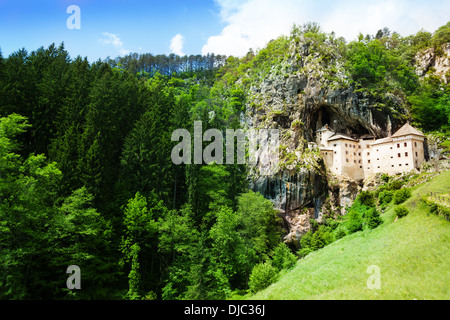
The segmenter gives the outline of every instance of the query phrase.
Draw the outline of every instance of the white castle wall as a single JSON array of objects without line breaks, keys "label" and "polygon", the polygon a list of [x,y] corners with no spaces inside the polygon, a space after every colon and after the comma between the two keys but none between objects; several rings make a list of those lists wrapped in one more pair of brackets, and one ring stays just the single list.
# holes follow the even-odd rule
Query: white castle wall
[{"label": "white castle wall", "polygon": [[394,174],[419,169],[424,161],[424,137],[413,134],[403,136],[373,140],[362,140],[356,141],[350,138],[340,137],[334,140],[329,140],[335,133],[329,130],[321,130],[320,135],[317,136],[317,141],[320,147],[326,165],[334,174],[351,178],[355,180],[362,180],[373,174],[380,173]]}]

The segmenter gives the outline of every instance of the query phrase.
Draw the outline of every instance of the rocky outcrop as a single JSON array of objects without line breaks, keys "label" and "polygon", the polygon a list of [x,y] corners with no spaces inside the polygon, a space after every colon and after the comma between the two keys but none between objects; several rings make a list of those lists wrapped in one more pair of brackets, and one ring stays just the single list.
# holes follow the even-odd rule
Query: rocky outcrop
[{"label": "rocky outcrop", "polygon": [[416,74],[421,77],[427,77],[430,73],[439,77],[447,85],[450,81],[450,43],[446,43],[438,48],[431,47],[421,51],[417,53],[415,57],[416,69]]},{"label": "rocky outcrop", "polygon": [[327,183],[326,178],[312,170],[303,169],[299,171],[282,171],[273,176],[263,176],[255,177],[255,180],[251,181],[251,186],[254,191],[258,191],[267,199],[271,200],[276,208],[277,208],[283,213],[287,213],[309,207],[314,209],[314,218],[318,219],[321,206],[328,195],[327,190]]},{"label": "rocky outcrop", "polygon": [[285,239],[285,242],[293,246],[293,247],[300,248],[300,241],[302,236],[308,232],[311,228],[311,219],[315,219],[315,214],[313,209],[307,209],[294,211],[289,212],[284,215],[287,227]]},{"label": "rocky outcrop", "polygon": [[321,219],[323,204],[327,201],[331,202],[331,207],[340,212],[342,208],[351,204],[361,187],[359,182],[342,179],[331,186],[323,161],[315,145],[315,132],[326,124],[330,125],[334,130],[354,137],[369,136],[377,138],[386,137],[399,128],[407,114],[405,107],[405,98],[399,93],[390,93],[380,97],[357,91],[350,85],[338,49],[331,44],[322,44],[300,40],[292,44],[286,58],[258,83],[252,85],[248,98],[246,123],[248,127],[272,129],[279,129],[281,134],[280,153],[281,166],[277,172],[269,176],[260,176],[258,165],[252,168],[250,176],[252,189],[258,191],[273,202],[285,220],[287,232],[286,241],[295,243],[309,228],[309,217]]}]

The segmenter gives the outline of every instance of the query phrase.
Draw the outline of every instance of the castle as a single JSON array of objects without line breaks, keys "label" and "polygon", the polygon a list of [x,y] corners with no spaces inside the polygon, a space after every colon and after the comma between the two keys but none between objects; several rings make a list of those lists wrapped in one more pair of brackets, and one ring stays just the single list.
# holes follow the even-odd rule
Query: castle
[{"label": "castle", "polygon": [[393,135],[389,137],[381,139],[376,139],[369,137],[363,137],[358,140],[344,134],[334,132],[327,124],[316,132],[316,141],[325,162],[326,167],[330,169],[334,174],[351,178],[355,180],[363,180],[373,174],[380,173],[395,174],[410,171],[419,168],[425,160],[424,153],[424,144],[425,138],[424,134],[407,123]]}]

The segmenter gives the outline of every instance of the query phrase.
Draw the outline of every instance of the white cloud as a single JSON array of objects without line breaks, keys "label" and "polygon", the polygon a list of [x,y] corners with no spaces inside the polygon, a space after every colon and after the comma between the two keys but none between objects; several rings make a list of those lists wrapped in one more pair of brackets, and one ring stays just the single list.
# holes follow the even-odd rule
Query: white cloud
[{"label": "white cloud", "polygon": [[283,34],[288,34],[294,22],[298,19],[304,17],[302,10],[303,5],[308,3],[303,0],[249,0],[243,3],[231,0],[217,0],[216,2],[220,7],[220,15],[223,21],[227,24],[220,34],[209,38],[202,50],[202,54],[206,54],[211,52],[221,54],[229,54],[237,56],[241,56],[246,54],[250,48],[256,49],[264,47],[267,42]]},{"label": "white cloud", "polygon": [[123,56],[128,54],[131,52],[130,51],[125,49],[121,40],[118,36],[118,35],[107,32],[103,32],[101,36],[105,37],[98,40],[103,44],[106,45],[112,44],[117,50],[119,54]]},{"label": "white cloud", "polygon": [[169,47],[171,51],[171,53],[173,53],[180,56],[184,56],[183,50],[184,42],[184,37],[180,34],[178,34],[172,38]]},{"label": "white cloud", "polygon": [[240,56],[245,55],[250,48],[255,49],[264,47],[267,42],[283,34],[288,35],[293,24],[301,25],[308,22],[318,22],[324,31],[329,32],[334,31],[336,35],[345,37],[347,41],[355,40],[360,32],[364,34],[376,34],[377,30],[387,27],[393,31],[397,31],[404,36],[415,33],[423,28],[431,32],[448,22],[448,13],[450,9],[450,0],[433,0],[429,1],[409,0],[383,0],[379,1],[357,0],[251,0],[214,0],[220,9],[220,17],[226,25],[220,33],[209,38],[202,49],[202,54],[212,53]]}]

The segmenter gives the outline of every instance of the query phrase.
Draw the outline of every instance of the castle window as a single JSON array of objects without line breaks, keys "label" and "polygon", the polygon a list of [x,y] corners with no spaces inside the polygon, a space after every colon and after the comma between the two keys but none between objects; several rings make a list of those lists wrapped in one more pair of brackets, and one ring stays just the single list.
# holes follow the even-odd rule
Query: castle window
[{"label": "castle window", "polygon": [[371,160],[368,160],[369,165],[371,162]]},{"label": "castle window", "polygon": [[346,151],[347,156],[348,155],[348,151]]},{"label": "castle window", "polygon": [[400,168],[402,165],[403,164],[399,164]]},{"label": "castle window", "polygon": [[367,156],[370,156],[370,153],[368,151]]},{"label": "castle window", "polygon": [[380,169],[380,166],[378,166],[378,169]]},{"label": "castle window", "polygon": [[358,156],[361,156],[361,153],[358,153]]},{"label": "castle window", "polygon": [[353,145],[353,148],[356,149],[356,145]]},{"label": "castle window", "polygon": [[415,144],[415,147],[417,147],[417,142],[413,143]]},{"label": "castle window", "polygon": [[408,157],[408,152],[406,152],[405,155],[405,157]]},{"label": "castle window", "polygon": [[355,152],[354,155],[355,156],[358,154]]},{"label": "castle window", "polygon": [[357,162],[355,159],[354,161],[355,165]]},{"label": "castle window", "polygon": [[364,167],[360,166],[360,170],[361,169]]},{"label": "castle window", "polygon": [[346,160],[347,164],[349,161],[348,157]]},{"label": "castle window", "polygon": [[405,147],[407,147],[407,143],[405,141],[404,146]]},{"label": "castle window", "polygon": [[359,159],[359,163],[362,163],[361,159],[360,161]]},{"label": "castle window", "polygon": [[358,146],[360,150],[361,148],[360,144],[359,146]]},{"label": "castle window", "polygon": [[334,147],[337,147],[337,144],[334,144]]},{"label": "castle window", "polygon": [[409,166],[408,162],[407,164],[406,162],[406,166]]},{"label": "castle window", "polygon": [[397,144],[397,148],[400,148],[400,144]]},{"label": "castle window", "polygon": [[394,165],[391,166],[394,167]]},{"label": "castle window", "polygon": [[399,152],[398,155],[399,159],[401,156],[401,154]]},{"label": "castle window", "polygon": [[346,142],[345,147],[348,147],[348,144]]},{"label": "castle window", "polygon": [[415,151],[415,156],[418,157],[418,153],[416,152]]}]

